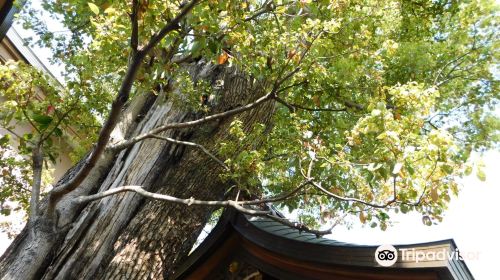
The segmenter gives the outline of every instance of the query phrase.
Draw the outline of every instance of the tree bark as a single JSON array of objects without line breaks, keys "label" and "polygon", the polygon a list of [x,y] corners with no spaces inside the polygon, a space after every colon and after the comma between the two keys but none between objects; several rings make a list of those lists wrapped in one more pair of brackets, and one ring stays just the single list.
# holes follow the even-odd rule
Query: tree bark
[{"label": "tree bark", "polygon": [[[78,188],[60,201],[57,208],[57,232],[43,217],[31,223],[33,227],[24,229],[0,260],[0,279],[167,279],[190,250],[207,221],[213,209],[207,207],[180,205],[148,200],[135,193],[122,193],[93,202],[83,207],[74,203],[72,198],[127,185],[140,185],[149,191],[185,198],[193,197],[204,200],[217,200],[223,198],[230,185],[219,178],[223,167],[199,149],[170,143],[160,139],[146,139],[115,155],[108,153],[102,156],[91,173]],[[182,85],[172,84],[169,90],[156,96],[137,96],[124,111],[120,123],[112,134],[113,142],[146,132],[159,125],[190,120],[202,117],[203,113],[189,112],[181,103],[172,101],[172,94],[182,94]],[[214,90],[216,98],[209,114],[220,112],[251,102],[264,94],[254,81],[233,68],[199,62],[189,66],[194,80],[205,79],[214,84],[224,84],[222,88]],[[195,128],[165,131],[159,135],[180,140],[196,142],[215,154],[218,143],[229,139],[228,129],[233,117],[217,120]],[[246,132],[257,122],[269,125],[274,109],[272,101],[237,116],[243,121]],[[60,185],[79,169],[78,164],[61,180]]]}]

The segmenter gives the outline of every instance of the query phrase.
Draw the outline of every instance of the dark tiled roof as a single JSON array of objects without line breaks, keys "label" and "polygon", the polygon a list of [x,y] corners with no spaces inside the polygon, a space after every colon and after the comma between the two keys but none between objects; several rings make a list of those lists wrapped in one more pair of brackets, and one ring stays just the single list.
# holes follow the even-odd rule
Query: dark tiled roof
[{"label": "dark tiled roof", "polygon": [[[325,273],[324,268],[331,268],[335,271],[347,271],[369,275],[417,275],[421,273],[431,273],[444,280],[469,280],[474,279],[463,260],[430,260],[417,263],[415,261],[402,259],[390,268],[379,267],[374,258],[374,252],[378,246],[347,243],[325,238],[319,238],[314,234],[302,232],[269,218],[247,216],[228,208],[222,216],[214,229],[178,270],[174,279],[183,279],[192,272],[204,267],[212,257],[214,253],[220,249],[227,254],[231,255],[244,254],[248,260],[253,260],[255,265],[271,274],[282,275],[281,279],[303,279],[294,274],[288,274],[290,265],[294,263],[306,263]],[[394,245],[399,249],[403,248],[437,252],[441,250],[455,251],[456,245],[452,240],[442,240],[433,242],[403,245]],[[288,265],[275,267],[268,267],[263,259],[272,255],[289,260]],[[229,240],[238,240],[228,252],[225,246]],[[256,251],[257,247],[266,251]],[[294,269],[301,269],[299,265]],[[277,212],[278,218],[282,216]]]},{"label": "dark tiled roof", "polygon": [[[0,7],[0,40],[2,40],[11,26],[14,16],[18,11],[17,6],[12,4],[15,1],[9,0],[8,0],[4,2],[3,6]],[[25,1],[17,1],[21,3],[17,5],[21,6],[24,5]]]},{"label": "dark tiled roof", "polygon": [[338,246],[361,246],[356,244],[342,242],[331,239],[320,237],[319,238],[314,234],[306,232],[302,232],[297,229],[289,227],[271,219],[263,217],[247,217],[248,221],[261,230],[265,231],[277,236],[294,240],[299,241],[316,244]]}]

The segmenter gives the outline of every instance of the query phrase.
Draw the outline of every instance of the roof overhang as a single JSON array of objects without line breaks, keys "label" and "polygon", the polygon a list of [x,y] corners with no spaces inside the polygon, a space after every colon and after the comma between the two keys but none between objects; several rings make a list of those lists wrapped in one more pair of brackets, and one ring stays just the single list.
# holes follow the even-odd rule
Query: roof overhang
[{"label": "roof overhang", "polygon": [[[174,279],[205,279],[228,264],[231,259],[237,256],[267,274],[280,279],[429,279],[474,279],[463,261],[455,259],[432,260],[416,262],[410,258],[404,260],[399,256],[398,261],[392,267],[381,267],[375,260],[375,251],[378,246],[369,246],[345,243],[323,238],[316,238],[313,234],[301,233],[297,230],[277,225],[275,221],[259,218],[254,220],[250,218],[231,210],[224,213],[219,222],[208,236],[183,264],[177,271]],[[399,245],[394,246],[399,250],[405,249],[409,252],[419,252],[435,253],[444,251],[450,253],[455,252],[456,246],[452,239],[426,243]],[[298,239],[296,234],[301,235]]]},{"label": "roof overhang", "polygon": [[10,28],[13,22],[14,16],[19,10],[18,8],[22,7],[25,4],[26,0],[18,0],[16,4],[14,0],[0,0],[0,40],[4,40],[3,39],[7,33],[7,32]]}]

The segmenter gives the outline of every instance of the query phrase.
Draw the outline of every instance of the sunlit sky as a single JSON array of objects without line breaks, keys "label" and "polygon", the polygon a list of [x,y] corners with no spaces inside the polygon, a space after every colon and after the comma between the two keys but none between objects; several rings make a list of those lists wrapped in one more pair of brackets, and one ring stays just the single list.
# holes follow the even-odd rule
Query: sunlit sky
[{"label": "sunlit sky", "polygon": [[[454,239],[468,267],[475,278],[479,280],[500,279],[495,277],[498,273],[498,254],[500,250],[499,238],[500,238],[499,212],[500,200],[500,152],[491,151],[482,156],[486,166],[485,170],[487,178],[485,182],[478,180],[474,174],[461,180],[463,186],[459,196],[452,199],[446,212],[443,222],[438,225],[428,226],[423,225],[420,214],[407,214],[394,217],[394,226],[382,232],[379,228],[374,229],[356,224],[350,230],[341,226],[334,228],[333,233],[328,237],[342,241],[366,244],[406,244],[447,239]],[[467,255],[477,254],[477,259],[467,259]]]},{"label": "sunlit sky", "polygon": [[[500,232],[499,218],[500,196],[500,151],[489,151],[482,156],[485,164],[486,181],[482,182],[476,178],[474,174],[461,180],[463,187],[458,197],[453,198],[441,224],[432,226],[423,225],[420,214],[411,214],[393,216],[394,226],[382,231],[377,228],[373,229],[368,226],[364,227],[356,223],[350,230],[343,226],[337,226],[329,237],[341,241],[364,244],[408,244],[453,238],[465,259],[468,267],[476,279],[481,280],[495,279],[497,271]],[[45,64],[57,72],[61,69],[56,66],[50,67],[47,59],[51,51],[35,49],[36,53]],[[4,234],[0,234],[0,254],[5,250],[9,242]],[[477,254],[478,259],[466,259],[468,253]],[[18,26],[17,29],[22,36],[30,36]],[[496,111],[500,114],[500,110]]]}]

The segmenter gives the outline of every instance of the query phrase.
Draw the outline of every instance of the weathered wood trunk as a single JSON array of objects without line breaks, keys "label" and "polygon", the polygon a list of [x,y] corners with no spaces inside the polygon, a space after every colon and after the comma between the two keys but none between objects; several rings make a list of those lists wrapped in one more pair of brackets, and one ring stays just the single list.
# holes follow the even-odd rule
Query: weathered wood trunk
[{"label": "weathered wood trunk", "polygon": [[[107,154],[100,159],[97,166],[77,190],[58,204],[58,231],[54,232],[53,227],[42,218],[31,223],[31,227],[26,227],[3,256],[0,265],[0,279],[157,279],[168,278],[189,251],[213,210],[206,207],[179,205],[164,202],[147,200],[136,194],[125,193],[106,198],[81,207],[72,203],[70,198],[127,185],[140,185],[150,191],[186,198],[193,197],[204,200],[222,199],[229,186],[220,179],[222,167],[200,150],[155,139],[147,139],[115,155]],[[182,92],[182,85],[172,85],[172,89],[163,94],[136,97],[123,113],[122,121],[114,131],[113,137],[115,141],[145,132],[159,125],[202,117],[202,113],[189,112],[180,104],[171,101],[169,95]],[[217,100],[210,113],[220,112],[254,100],[264,93],[252,81],[234,69],[200,63],[191,66],[194,79],[206,79],[214,83],[223,84],[222,89],[216,90]],[[165,131],[162,135],[181,140],[193,141],[216,153],[216,144],[228,138],[228,128],[233,118],[226,118],[191,129]],[[257,122],[268,124],[273,113],[274,105],[270,102],[238,116],[248,130]],[[62,180],[70,178],[72,170]]]}]

